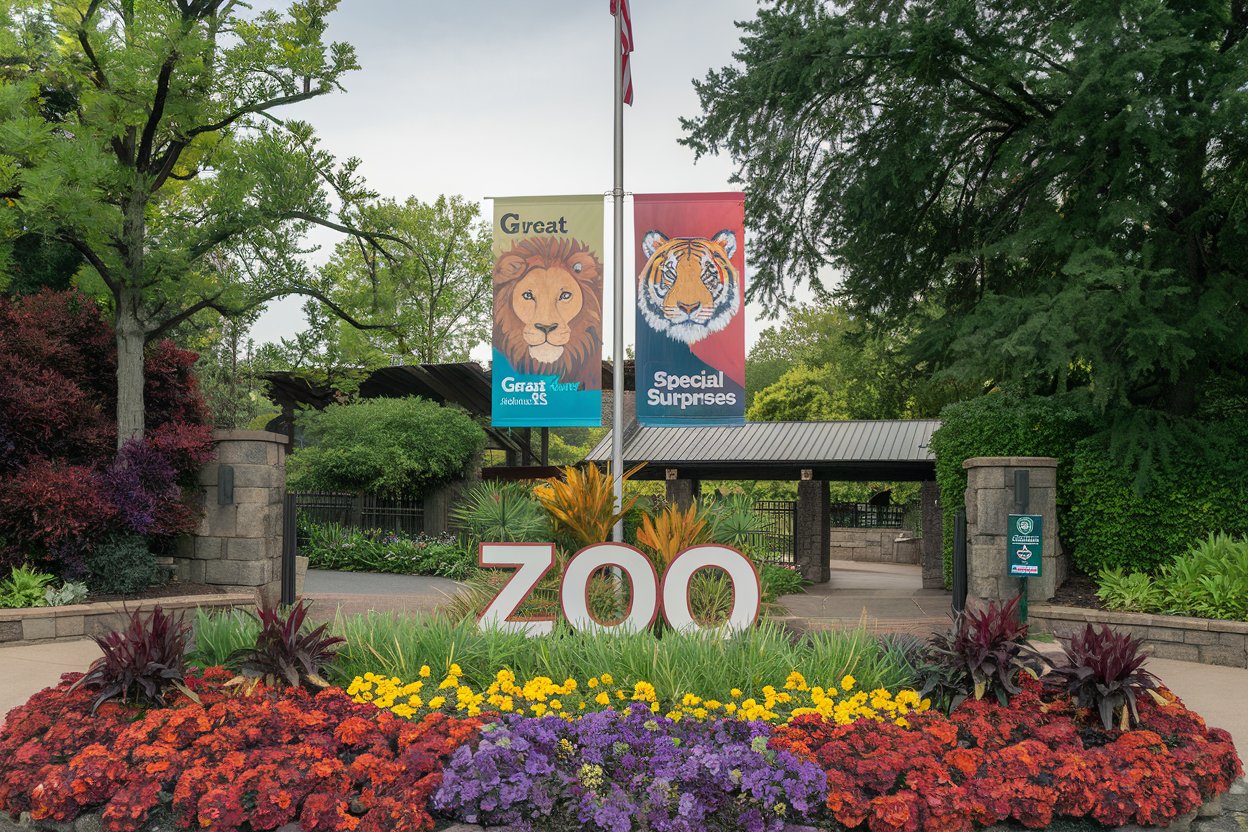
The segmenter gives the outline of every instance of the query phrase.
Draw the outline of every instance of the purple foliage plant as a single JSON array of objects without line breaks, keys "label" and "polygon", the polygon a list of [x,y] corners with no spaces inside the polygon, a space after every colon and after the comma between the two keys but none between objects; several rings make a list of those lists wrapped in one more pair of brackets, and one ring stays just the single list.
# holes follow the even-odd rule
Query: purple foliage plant
[{"label": "purple foliage plant", "polygon": [[176,530],[174,523],[181,510],[182,492],[175,469],[164,453],[139,439],[132,439],[121,448],[105,474],[111,500],[119,512],[119,521],[128,529],[140,535],[161,535],[171,533]]}]

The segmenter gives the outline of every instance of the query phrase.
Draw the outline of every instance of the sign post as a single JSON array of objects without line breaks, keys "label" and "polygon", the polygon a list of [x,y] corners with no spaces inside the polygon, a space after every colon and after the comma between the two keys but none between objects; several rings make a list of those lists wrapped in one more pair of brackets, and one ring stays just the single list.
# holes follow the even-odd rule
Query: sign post
[{"label": "sign post", "polygon": [[1028,471],[1018,471],[1015,480],[1015,501],[1018,512],[1008,515],[1007,528],[1007,575],[1020,578],[1021,589],[1020,616],[1022,623],[1026,625],[1028,618],[1028,577],[1041,577],[1043,554],[1043,515],[1026,514],[1028,499]]},{"label": "sign post", "polygon": [[1028,514],[1029,502],[1029,470],[1015,470],[1014,485],[1015,513],[1008,515],[1007,526],[1007,574],[1012,577],[1019,577],[1021,586],[1020,617],[1024,626],[1028,620],[1028,577],[1041,577],[1043,554],[1043,515]]}]

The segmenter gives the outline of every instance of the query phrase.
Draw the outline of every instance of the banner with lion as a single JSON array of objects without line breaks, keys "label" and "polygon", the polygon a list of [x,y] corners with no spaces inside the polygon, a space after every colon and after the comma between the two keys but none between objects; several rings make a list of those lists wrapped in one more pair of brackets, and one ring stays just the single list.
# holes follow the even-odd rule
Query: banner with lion
[{"label": "banner with lion", "polygon": [[494,257],[493,380],[492,422],[494,426],[523,427],[601,426],[602,405],[603,203],[602,195],[584,196],[500,198],[495,200],[493,244]]},{"label": "banner with lion", "polygon": [[635,195],[634,204],[637,256],[636,375],[638,421],[644,425],[743,425],[745,408],[744,247],[744,194],[722,193]]}]

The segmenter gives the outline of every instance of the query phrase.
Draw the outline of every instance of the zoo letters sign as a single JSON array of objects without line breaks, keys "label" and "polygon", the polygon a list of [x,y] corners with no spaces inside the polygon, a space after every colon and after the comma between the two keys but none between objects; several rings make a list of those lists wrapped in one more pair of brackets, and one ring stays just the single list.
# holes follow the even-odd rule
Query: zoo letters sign
[{"label": "zoo letters sign", "polygon": [[745,409],[744,382],[745,363],[744,292],[744,194],[730,193],[636,195],[634,205],[638,271],[636,327],[636,372],[638,421],[644,425],[694,426],[743,424]]},{"label": "zoo letters sign", "polygon": [[603,200],[601,195],[581,196],[498,198],[494,203],[493,250],[495,261],[493,272],[494,300],[492,382],[492,424],[497,427],[593,426],[601,425],[601,402]]}]

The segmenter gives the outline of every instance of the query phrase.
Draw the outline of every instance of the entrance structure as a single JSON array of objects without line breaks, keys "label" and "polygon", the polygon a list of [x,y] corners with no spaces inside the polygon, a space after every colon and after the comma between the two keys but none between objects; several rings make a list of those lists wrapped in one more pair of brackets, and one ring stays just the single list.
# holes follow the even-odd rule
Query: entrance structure
[{"label": "entrance structure", "polygon": [[[792,480],[799,484],[795,523],[796,564],[804,579],[825,584],[830,578],[831,530],[830,481],[912,481],[921,483],[923,586],[928,589],[942,586],[941,526],[934,457],[928,448],[931,436],[941,423],[936,420],[875,420],[871,421],[757,422],[731,427],[643,427],[631,422],[624,434],[624,458],[627,468],[645,462],[634,479],[666,481],[668,501],[685,507],[698,497],[701,480]],[[586,457],[586,461],[606,466],[611,456],[611,436],[609,432]]]}]

